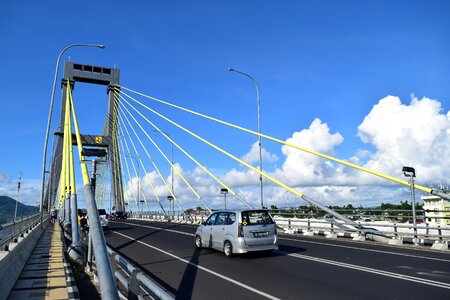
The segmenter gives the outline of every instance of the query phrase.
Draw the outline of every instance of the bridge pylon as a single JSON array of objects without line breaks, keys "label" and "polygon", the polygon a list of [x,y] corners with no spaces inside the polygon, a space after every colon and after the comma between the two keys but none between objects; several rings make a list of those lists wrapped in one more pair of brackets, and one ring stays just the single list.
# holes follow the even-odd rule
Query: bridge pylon
[{"label": "bridge pylon", "polygon": [[[110,199],[115,203],[116,211],[124,211],[124,203],[122,177],[117,133],[118,119],[118,104],[114,93],[117,93],[114,86],[119,84],[120,74],[120,69],[96,66],[72,62],[65,62],[64,67],[64,75],[62,81],[62,98],[59,128],[55,134],[57,137],[57,144],[52,159],[50,176],[44,202],[49,207],[55,203],[58,186],[60,178],[62,157],[63,143],[61,128],[64,128],[64,108],[67,100],[65,90],[69,83],[73,91],[76,82],[82,82],[107,86],[108,106],[104,129],[102,134],[81,134],[82,146],[89,148],[95,147],[104,149],[108,152],[106,156],[110,166],[111,184],[111,188],[114,199]],[[77,145],[75,135],[72,136],[73,145]]]}]

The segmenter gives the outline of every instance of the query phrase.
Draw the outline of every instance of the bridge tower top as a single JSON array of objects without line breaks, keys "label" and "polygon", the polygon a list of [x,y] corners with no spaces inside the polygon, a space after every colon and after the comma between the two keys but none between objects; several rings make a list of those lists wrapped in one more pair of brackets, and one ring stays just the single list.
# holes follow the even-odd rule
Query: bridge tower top
[{"label": "bridge tower top", "polygon": [[[109,164],[111,168],[112,190],[114,191],[115,205],[118,211],[123,211],[123,192],[120,165],[120,160],[117,136],[117,120],[118,116],[117,105],[117,99],[114,94],[115,92],[114,86],[119,84],[120,76],[120,69],[90,65],[73,62],[65,62],[64,67],[64,73],[62,81],[62,85],[63,91],[69,83],[73,90],[76,82],[80,82],[107,86],[108,102],[108,108],[105,125],[102,134],[97,134],[91,135],[82,133],[81,137],[83,146],[94,146],[107,148]],[[62,133],[58,132],[56,133],[59,137],[52,164],[52,170],[56,171],[51,177],[51,187],[56,189],[61,167]],[[62,92],[62,102],[59,128],[63,128],[64,124],[64,111],[66,100],[66,94]],[[51,190],[49,195],[54,195],[57,193]]]}]

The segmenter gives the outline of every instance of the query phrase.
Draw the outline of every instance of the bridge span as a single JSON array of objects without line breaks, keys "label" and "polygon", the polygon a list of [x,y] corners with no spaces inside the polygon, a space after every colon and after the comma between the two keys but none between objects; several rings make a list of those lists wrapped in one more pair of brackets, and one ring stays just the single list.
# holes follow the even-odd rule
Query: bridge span
[{"label": "bridge span", "polygon": [[279,250],[269,256],[262,254],[240,255],[230,259],[219,252],[207,249],[197,250],[194,245],[195,226],[183,224],[129,220],[110,223],[110,232],[105,236],[109,246],[135,264],[140,266],[145,272],[178,299],[381,299],[447,299],[450,294],[450,256],[445,252],[426,251],[411,247],[396,247],[378,244],[285,235],[279,235]]},{"label": "bridge span", "polygon": [[[67,238],[71,240],[66,255],[81,269],[94,262],[102,299],[142,299],[141,289],[160,299],[252,299],[418,299],[426,297],[433,299],[446,299],[450,294],[450,263],[447,228],[426,227],[425,237],[435,237],[436,244],[445,252],[423,251],[418,247],[402,248],[370,243],[363,243],[279,234],[279,249],[269,256],[260,254],[242,255],[229,259],[221,253],[207,249],[197,250],[194,245],[195,226],[176,223],[132,220],[111,222],[105,238],[102,227],[107,225],[106,208],[109,201],[109,212],[119,218],[131,210],[157,207],[160,216],[167,220],[173,218],[175,203],[184,217],[189,215],[182,207],[201,205],[204,213],[212,212],[212,204],[217,197],[214,191],[224,195],[225,209],[228,195],[232,205],[251,208],[249,193],[235,187],[223,177],[214,174],[212,162],[203,161],[207,156],[194,157],[193,147],[221,155],[216,161],[224,157],[248,171],[257,175],[284,193],[323,212],[341,222],[336,224],[363,239],[367,237],[380,237],[383,233],[345,216],[304,194],[295,183],[290,185],[277,176],[245,161],[215,135],[199,132],[193,122],[183,122],[184,118],[193,118],[245,134],[290,148],[409,188],[414,204],[415,190],[422,191],[438,199],[450,200],[450,193],[416,184],[414,168],[406,167],[410,172],[409,181],[376,171],[308,148],[207,115],[165,100],[159,99],[119,84],[120,69],[70,62],[66,62],[62,81],[61,110],[58,130],[49,165],[46,165],[47,137],[45,142],[43,159],[40,226],[44,224],[44,211],[54,215],[53,205],[58,208],[58,220]],[[79,82],[106,86],[108,108],[102,133],[82,134],[75,109],[74,87]],[[81,171],[89,230],[82,225],[83,212],[78,209],[76,164]],[[211,185],[204,190],[182,170],[180,161],[185,161],[205,176]],[[171,145],[170,159],[154,139],[155,135],[164,137]],[[413,239],[419,245],[417,220],[413,203],[412,226],[414,230]],[[391,238],[398,242],[404,243],[395,226],[394,236],[381,236],[385,240]],[[7,239],[15,242],[23,232],[16,232]],[[52,95],[47,135],[51,124],[53,99]],[[184,157],[174,160],[174,148]],[[331,233],[335,230],[335,223],[331,223]],[[427,230],[438,230],[430,234]],[[49,272],[41,276],[47,278]],[[119,294],[121,286],[125,289]],[[106,191],[110,191],[109,200]]]}]

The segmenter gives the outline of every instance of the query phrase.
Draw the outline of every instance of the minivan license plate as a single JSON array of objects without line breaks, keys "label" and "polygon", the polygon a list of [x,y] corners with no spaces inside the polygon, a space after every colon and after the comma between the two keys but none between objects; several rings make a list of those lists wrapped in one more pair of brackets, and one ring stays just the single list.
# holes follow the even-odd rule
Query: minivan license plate
[{"label": "minivan license plate", "polygon": [[265,232],[256,232],[252,233],[255,235],[253,236],[257,238],[262,237],[266,237],[268,236],[268,232],[267,231]]}]

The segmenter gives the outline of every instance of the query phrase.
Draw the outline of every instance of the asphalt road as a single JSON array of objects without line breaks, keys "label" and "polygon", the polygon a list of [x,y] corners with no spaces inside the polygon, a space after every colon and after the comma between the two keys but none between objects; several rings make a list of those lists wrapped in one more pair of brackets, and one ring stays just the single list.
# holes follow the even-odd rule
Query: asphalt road
[{"label": "asphalt road", "polygon": [[286,235],[279,235],[279,250],[270,256],[259,254],[237,255],[230,259],[220,252],[208,249],[197,250],[194,245],[195,226],[175,224],[134,221],[129,220],[120,222],[110,222],[110,231],[106,236],[107,244],[137,265],[179,299],[374,299],[450,299],[450,253],[444,252],[426,251],[410,247],[394,247],[371,243],[354,242],[343,240],[328,240],[323,238]]}]

